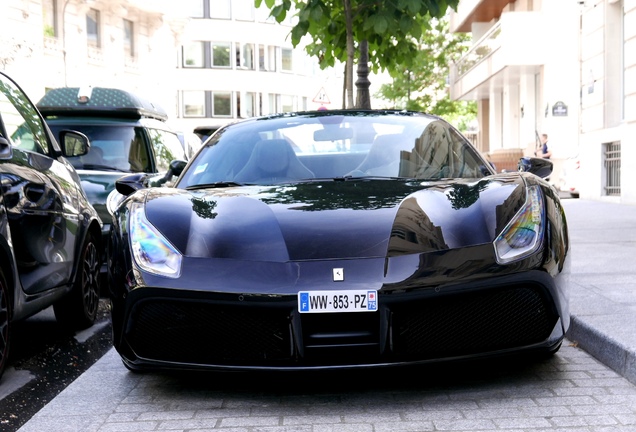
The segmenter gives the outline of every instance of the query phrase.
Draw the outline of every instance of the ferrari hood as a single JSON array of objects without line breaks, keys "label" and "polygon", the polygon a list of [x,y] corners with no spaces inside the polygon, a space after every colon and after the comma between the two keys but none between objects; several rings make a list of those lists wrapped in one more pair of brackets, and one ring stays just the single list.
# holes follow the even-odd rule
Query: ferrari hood
[{"label": "ferrari hood", "polygon": [[249,186],[191,191],[157,188],[148,191],[146,198],[146,217],[184,256],[279,262],[294,261],[386,257],[451,249],[492,242],[526,200],[524,182],[518,173],[472,181],[417,182],[377,181],[314,182],[293,185],[271,186]]}]

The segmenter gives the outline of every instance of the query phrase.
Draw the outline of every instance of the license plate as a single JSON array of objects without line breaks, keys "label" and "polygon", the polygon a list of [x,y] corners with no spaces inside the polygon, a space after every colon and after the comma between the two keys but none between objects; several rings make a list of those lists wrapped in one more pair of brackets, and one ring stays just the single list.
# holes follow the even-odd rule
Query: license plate
[{"label": "license plate", "polygon": [[298,308],[301,313],[322,313],[345,312],[373,312],[377,311],[377,291],[373,290],[348,290],[344,291],[311,291],[299,292],[298,297]]}]

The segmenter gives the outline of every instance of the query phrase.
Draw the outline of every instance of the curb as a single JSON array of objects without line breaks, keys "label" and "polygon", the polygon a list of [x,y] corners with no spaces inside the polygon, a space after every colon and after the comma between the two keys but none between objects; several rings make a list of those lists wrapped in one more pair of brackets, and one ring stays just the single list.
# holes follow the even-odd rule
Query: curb
[{"label": "curb", "polygon": [[618,373],[633,384],[636,384],[636,352],[635,352],[608,335],[596,329],[573,314],[571,318],[570,328],[566,336],[573,343],[580,348],[584,350],[604,364]]}]

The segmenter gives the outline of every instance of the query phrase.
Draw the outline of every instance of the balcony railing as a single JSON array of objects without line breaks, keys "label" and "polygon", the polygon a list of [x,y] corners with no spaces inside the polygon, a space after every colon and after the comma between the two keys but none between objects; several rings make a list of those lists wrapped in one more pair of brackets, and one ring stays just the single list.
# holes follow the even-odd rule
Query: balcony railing
[{"label": "balcony railing", "polygon": [[490,56],[500,48],[502,44],[501,37],[501,23],[497,23],[483,36],[479,40],[457,63],[456,69],[457,71],[457,78],[459,78]]},{"label": "balcony railing", "polygon": [[43,40],[44,49],[46,53],[53,54],[63,53],[63,47],[60,39],[53,37],[45,36]]}]

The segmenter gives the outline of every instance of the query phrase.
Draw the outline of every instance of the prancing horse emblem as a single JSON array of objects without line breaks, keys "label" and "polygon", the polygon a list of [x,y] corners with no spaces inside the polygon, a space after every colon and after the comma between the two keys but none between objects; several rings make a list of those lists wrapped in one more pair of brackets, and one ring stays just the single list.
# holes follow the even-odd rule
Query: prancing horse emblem
[{"label": "prancing horse emblem", "polygon": [[344,281],[344,269],[342,268],[333,268],[333,281]]}]

